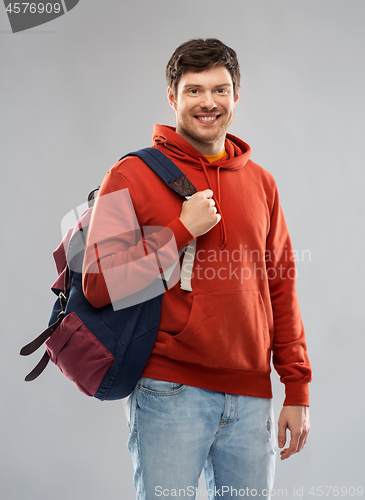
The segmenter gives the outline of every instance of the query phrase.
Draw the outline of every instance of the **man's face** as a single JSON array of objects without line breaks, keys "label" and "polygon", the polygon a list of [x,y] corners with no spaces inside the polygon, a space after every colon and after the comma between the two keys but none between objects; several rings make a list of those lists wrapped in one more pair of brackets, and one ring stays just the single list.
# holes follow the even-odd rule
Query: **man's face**
[{"label": "man's face", "polygon": [[203,154],[211,155],[218,154],[223,150],[226,132],[234,117],[234,107],[239,98],[238,89],[234,97],[232,79],[228,70],[222,65],[199,73],[189,72],[183,75],[179,81],[176,96],[168,88],[168,99],[176,113],[176,132]]}]

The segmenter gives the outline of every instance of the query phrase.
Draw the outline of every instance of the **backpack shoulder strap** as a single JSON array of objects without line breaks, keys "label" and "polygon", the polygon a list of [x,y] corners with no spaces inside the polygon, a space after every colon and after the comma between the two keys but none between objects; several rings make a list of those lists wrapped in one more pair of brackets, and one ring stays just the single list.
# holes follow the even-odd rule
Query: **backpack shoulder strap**
[{"label": "backpack shoulder strap", "polygon": [[130,156],[137,156],[143,160],[168,186],[184,198],[191,196],[197,192],[196,188],[182,171],[177,166],[177,165],[164,154],[156,148],[148,147],[128,154],[123,156],[119,161],[124,158]]}]

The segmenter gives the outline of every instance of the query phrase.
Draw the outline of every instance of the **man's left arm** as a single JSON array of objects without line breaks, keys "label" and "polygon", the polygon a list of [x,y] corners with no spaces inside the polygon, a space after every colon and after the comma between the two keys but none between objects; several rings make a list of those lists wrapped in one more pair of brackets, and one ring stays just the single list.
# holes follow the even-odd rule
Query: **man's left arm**
[{"label": "man's left arm", "polygon": [[[275,268],[276,273],[271,273],[272,279],[269,275],[269,283],[274,323],[274,331],[272,347],[273,351],[273,364],[285,386],[286,397],[278,422],[278,440],[279,448],[283,448],[281,452],[281,460],[285,459],[301,450],[306,443],[310,427],[309,420],[309,399],[308,384],[311,380],[311,368],[307,353],[305,335],[298,303],[295,285],[296,272],[294,255],[288,231],[279,201],[278,193],[276,189],[274,204],[272,208],[270,224],[270,230],[267,240],[267,248],[273,259],[269,264]],[[289,447],[285,448],[287,428],[290,434],[290,442]]]}]

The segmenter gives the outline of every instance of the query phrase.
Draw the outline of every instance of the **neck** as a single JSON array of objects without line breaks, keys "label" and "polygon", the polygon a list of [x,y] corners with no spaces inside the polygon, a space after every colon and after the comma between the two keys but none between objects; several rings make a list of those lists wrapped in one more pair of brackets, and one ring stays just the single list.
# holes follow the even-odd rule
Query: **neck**
[{"label": "neck", "polygon": [[225,145],[225,138],[226,138],[225,134],[221,137],[215,139],[213,142],[207,143],[199,141],[182,129],[177,125],[176,128],[176,133],[186,140],[190,144],[198,151],[205,156],[211,156],[220,154],[223,150]]}]

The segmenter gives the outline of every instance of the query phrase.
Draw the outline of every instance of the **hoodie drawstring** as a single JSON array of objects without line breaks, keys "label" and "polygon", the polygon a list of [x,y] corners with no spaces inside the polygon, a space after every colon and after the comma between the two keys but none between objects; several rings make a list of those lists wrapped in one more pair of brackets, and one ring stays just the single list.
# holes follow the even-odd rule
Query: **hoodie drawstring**
[{"label": "hoodie drawstring", "polygon": [[220,207],[220,167],[218,166],[216,171],[217,179],[217,198],[214,194],[208,173],[203,159],[200,157],[199,159],[201,163],[209,187],[213,192],[213,199],[215,202],[218,211],[221,216],[221,219],[219,223],[220,233],[220,243],[219,245],[221,250],[223,250],[227,242],[227,236],[225,223],[222,211]]}]

